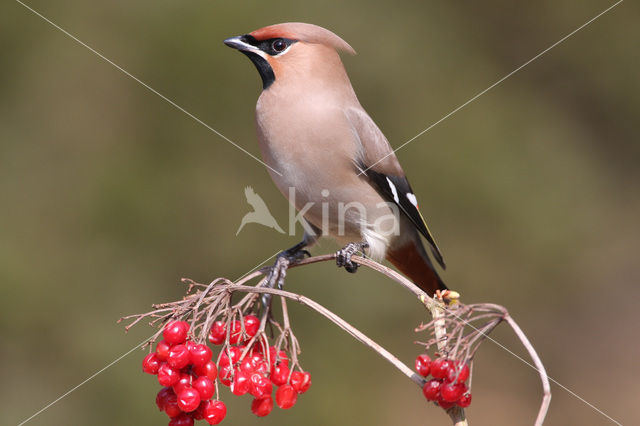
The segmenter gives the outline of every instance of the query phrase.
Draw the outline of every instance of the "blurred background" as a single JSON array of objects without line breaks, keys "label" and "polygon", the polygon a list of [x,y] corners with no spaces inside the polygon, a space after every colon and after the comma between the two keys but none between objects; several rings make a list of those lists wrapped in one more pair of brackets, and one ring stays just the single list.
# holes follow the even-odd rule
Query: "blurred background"
[{"label": "blurred background", "polygon": [[[264,167],[20,5],[9,0],[0,6],[0,301],[0,424],[17,424],[135,346],[153,331],[142,323],[126,335],[116,320],[123,315],[146,311],[151,304],[182,297],[181,276],[207,282],[218,276],[237,278],[264,259],[299,240],[250,223],[235,237],[242,216],[249,211],[243,188],[251,185],[265,200],[282,226],[287,226],[287,203],[270,180]],[[506,306],[536,347],[552,377],[621,423],[638,425],[639,363],[638,321],[640,226],[638,117],[640,105],[638,4],[626,1],[398,152],[449,266],[443,279],[469,303],[492,302]],[[360,101],[396,147],[614,3],[602,0],[547,0],[535,2],[327,1],[222,2],[30,0],[27,4],[254,154],[259,155],[253,124],[254,105],[261,88],[259,76],[248,59],[223,45],[221,40],[276,22],[301,21],[324,25],[346,39],[359,53],[344,60]],[[276,410],[264,420],[250,414],[250,397],[223,396],[230,410],[225,424],[262,425],[448,425],[450,420],[441,410],[425,402],[420,390],[390,365],[313,312],[292,305],[295,330],[303,346],[302,363],[313,374],[313,386],[291,411]],[[424,310],[400,287],[365,269],[352,276],[326,263],[290,272],[287,286],[328,306],[410,364],[419,351],[413,328],[425,318]],[[168,423],[153,402],[159,387],[154,378],[140,373],[143,351],[135,351],[29,422],[33,425],[140,425]],[[473,405],[467,410],[471,425],[532,424],[542,394],[537,373],[489,341],[480,350],[475,364]],[[607,425],[613,422],[554,384],[548,425]],[[504,325],[493,336],[518,355],[526,354]],[[312,250],[316,255],[337,249],[326,240]]]}]

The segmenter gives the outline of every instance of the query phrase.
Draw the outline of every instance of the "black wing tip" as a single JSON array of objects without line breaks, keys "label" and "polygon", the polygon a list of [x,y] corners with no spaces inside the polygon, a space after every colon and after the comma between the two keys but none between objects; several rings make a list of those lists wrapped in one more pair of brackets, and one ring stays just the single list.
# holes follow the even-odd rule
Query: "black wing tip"
[{"label": "black wing tip", "polygon": [[446,264],[442,255],[438,248],[432,245],[431,250],[433,255],[436,260],[443,270],[446,270]]},{"label": "black wing tip", "polygon": [[[447,269],[442,255],[427,227],[422,216],[416,206],[403,196],[407,193],[413,194],[413,192],[407,178],[403,176],[388,175],[372,170],[366,166],[362,160],[358,160],[355,167],[360,169],[362,174],[370,178],[379,192],[388,199],[391,199],[411,221],[419,232],[425,237],[429,244],[434,257],[443,270]],[[402,193],[403,198],[398,198],[398,193]]]}]

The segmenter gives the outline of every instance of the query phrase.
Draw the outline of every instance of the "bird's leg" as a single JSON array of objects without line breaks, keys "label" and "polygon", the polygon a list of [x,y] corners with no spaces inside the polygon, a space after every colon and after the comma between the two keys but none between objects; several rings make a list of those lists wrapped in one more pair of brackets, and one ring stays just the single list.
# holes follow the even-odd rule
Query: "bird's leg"
[{"label": "bird's leg", "polygon": [[341,249],[336,252],[336,263],[338,267],[344,267],[346,271],[351,273],[355,273],[359,265],[351,261],[351,257],[357,252],[360,251],[364,253],[364,249],[368,247],[368,244],[365,242],[355,243],[351,242],[346,245]]},{"label": "bird's leg", "polygon": [[[308,251],[303,248],[308,245],[308,241],[306,239],[290,248],[281,252],[277,255],[276,260],[270,270],[268,275],[263,285],[264,287],[273,288],[277,285],[279,289],[283,288],[287,270],[291,264],[295,264],[306,257],[310,257],[311,255]],[[266,309],[270,305],[271,299],[271,294],[264,294],[262,298],[263,305]]]}]

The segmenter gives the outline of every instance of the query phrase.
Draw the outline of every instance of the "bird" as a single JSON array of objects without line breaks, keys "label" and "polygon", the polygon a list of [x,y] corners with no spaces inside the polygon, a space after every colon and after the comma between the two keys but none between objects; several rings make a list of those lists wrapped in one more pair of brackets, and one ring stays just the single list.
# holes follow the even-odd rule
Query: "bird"
[{"label": "bird", "polygon": [[446,267],[441,252],[418,207],[417,199],[395,153],[386,137],[360,104],[341,59],[340,52],[355,54],[354,49],[339,36],[327,29],[313,24],[292,22],[267,26],[243,35],[227,38],[224,43],[246,55],[257,69],[262,81],[262,91],[256,103],[255,125],[262,158],[275,185],[298,211],[305,231],[303,241],[282,252],[282,260],[295,259],[322,236],[332,237],[345,247],[337,252],[336,262],[352,273],[358,268],[350,257],[360,250],[374,260],[386,259],[415,284],[430,295],[447,288],[433,264],[421,239],[425,239],[431,254],[444,271]]},{"label": "bird", "polygon": [[236,237],[243,227],[248,223],[257,223],[274,229],[280,233],[284,233],[284,232],[270,212],[263,199],[254,191],[252,187],[248,186],[245,189],[245,196],[248,203],[253,207],[254,211],[248,213],[242,218],[241,223],[236,233]]}]

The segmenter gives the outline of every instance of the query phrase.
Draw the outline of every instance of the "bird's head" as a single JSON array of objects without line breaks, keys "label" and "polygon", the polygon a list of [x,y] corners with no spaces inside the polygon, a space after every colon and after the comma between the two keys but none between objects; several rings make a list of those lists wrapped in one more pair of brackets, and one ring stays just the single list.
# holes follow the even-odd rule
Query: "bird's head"
[{"label": "bird's head", "polygon": [[265,27],[244,35],[229,38],[223,41],[228,46],[238,50],[248,56],[256,67],[262,79],[264,89],[269,88],[274,82],[287,79],[294,75],[301,75],[305,78],[312,75],[322,75],[324,71],[329,71],[336,66],[336,60],[342,70],[341,64],[337,51],[341,50],[352,54],[356,53],[349,44],[331,31],[315,25],[303,23],[284,23]]}]

